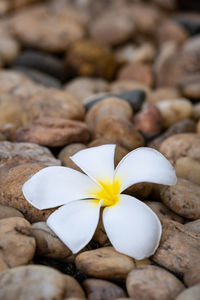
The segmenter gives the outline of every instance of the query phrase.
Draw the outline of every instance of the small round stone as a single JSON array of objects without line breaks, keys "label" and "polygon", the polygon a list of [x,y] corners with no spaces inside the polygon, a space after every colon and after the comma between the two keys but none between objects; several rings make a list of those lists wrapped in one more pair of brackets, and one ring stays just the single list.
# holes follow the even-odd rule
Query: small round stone
[{"label": "small round stone", "polygon": [[72,156],[76,153],[84,149],[86,149],[86,146],[84,144],[78,143],[75,143],[68,145],[63,148],[59,153],[58,157],[61,161],[62,165],[76,170],[78,171],[82,171],[81,170],[70,158],[70,156]]},{"label": "small round stone", "polygon": [[196,285],[196,284],[200,284],[200,264],[197,264],[193,266],[184,273],[184,282],[186,285],[186,286],[190,287]]},{"label": "small round stone", "polygon": [[198,300],[200,299],[199,294],[200,296],[200,284],[196,285],[185,290],[176,297],[175,300]]},{"label": "small round stone", "polygon": [[200,162],[189,157],[182,157],[178,159],[177,159],[175,164],[175,168],[177,176],[188,180],[196,184],[199,184],[200,186]]},{"label": "small round stone", "polygon": [[174,299],[183,289],[184,291],[184,286],[180,280],[170,273],[163,269],[156,266],[146,266],[144,267],[140,267],[133,270],[129,273],[126,282],[128,293],[131,299],[138,300],[144,300],[148,299],[157,300],[163,299],[162,300]]},{"label": "small round stone", "polygon": [[23,218],[23,214],[21,212],[14,208],[8,206],[2,205],[0,203],[0,220],[3,219],[13,217],[19,217]]},{"label": "small round stone", "polygon": [[198,232],[200,233],[200,219],[197,219],[197,220],[185,223],[184,225],[185,227],[186,228],[193,231]]},{"label": "small round stone", "polygon": [[78,282],[71,276],[67,275],[62,275],[65,286],[65,290],[64,297],[68,298],[75,297],[83,299],[84,298],[85,300],[85,294],[82,288]]}]

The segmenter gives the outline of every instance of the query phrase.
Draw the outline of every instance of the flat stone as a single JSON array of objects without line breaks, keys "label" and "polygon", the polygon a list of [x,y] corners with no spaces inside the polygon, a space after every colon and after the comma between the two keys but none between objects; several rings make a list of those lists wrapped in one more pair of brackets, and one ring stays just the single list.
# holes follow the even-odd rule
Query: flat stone
[{"label": "flat stone", "polygon": [[2,60],[2,64],[4,65],[8,65],[12,63],[16,58],[19,54],[20,50],[20,46],[18,41],[13,37],[5,34],[1,34],[0,32],[0,59]]},{"label": "flat stone", "polygon": [[[111,141],[112,143],[117,144],[129,150],[129,151],[141,146],[144,146],[144,140],[142,136],[135,128],[133,124],[129,121],[119,117],[114,116],[105,118],[98,123],[95,129],[94,136],[96,138],[100,138],[102,137],[107,139]],[[120,136],[119,134],[120,131]]]},{"label": "flat stone", "polygon": [[59,153],[58,157],[61,161],[62,165],[76,170],[78,171],[82,171],[81,170],[70,158],[70,156],[74,155],[76,153],[81,150],[86,149],[86,146],[84,144],[78,143],[75,143],[68,145],[63,148]]},{"label": "flat stone", "polygon": [[20,299],[23,300],[29,299],[30,300],[38,300],[42,299],[47,300],[58,300],[62,299],[65,292],[66,287],[66,283],[64,275],[52,268],[44,266],[38,265],[29,265],[10,269],[0,273],[0,298],[6,300]]},{"label": "flat stone", "polygon": [[196,284],[200,284],[200,264],[198,264],[192,267],[184,273],[184,282],[186,285],[186,286],[190,287],[196,285]]},{"label": "flat stone", "polygon": [[200,284],[197,285],[192,287],[185,290],[176,297],[175,300],[188,300],[192,299],[195,300],[199,300],[200,298],[199,299],[200,291]]},{"label": "flat stone", "polygon": [[180,178],[175,186],[164,186],[161,190],[161,195],[160,193],[161,199],[165,205],[169,207],[171,210],[179,215],[192,220],[195,220],[200,218],[200,204],[199,200],[200,196],[200,186],[193,183],[187,180],[183,179]]},{"label": "flat stone", "polygon": [[133,259],[123,254],[116,252],[113,247],[105,247],[101,248],[84,252],[78,254],[75,260],[76,266],[78,269],[85,273],[89,276],[103,279],[120,280],[124,280],[129,272],[136,266]]},{"label": "flat stone", "polygon": [[179,83],[180,93],[181,91],[182,96],[187,98],[195,100],[199,100],[200,98],[200,87],[199,89],[200,81],[200,73],[198,73],[194,75],[192,74],[187,76],[182,79]]},{"label": "flat stone", "polygon": [[120,297],[125,297],[126,295],[122,288],[121,288],[115,284],[105,280],[95,279],[86,279],[83,283],[83,285],[86,291],[88,298],[88,299],[95,300],[103,299],[106,300],[113,300]]},{"label": "flat stone", "polygon": [[65,288],[64,297],[68,299],[73,297],[76,298],[85,299],[85,295],[84,291],[78,282],[71,276],[67,275],[63,275],[63,279],[65,284]]},{"label": "flat stone", "polygon": [[23,218],[23,214],[21,212],[14,208],[8,206],[2,205],[0,203],[0,220],[3,219],[13,217],[19,217]]},{"label": "flat stone", "polygon": [[126,282],[128,293],[131,299],[138,300],[144,300],[148,299],[157,300],[163,299],[162,300],[174,299],[180,292],[184,290],[184,286],[181,281],[169,272],[159,267],[155,266],[146,266],[144,267],[136,268],[129,273]]},{"label": "flat stone", "polygon": [[55,147],[62,146],[75,142],[87,142],[90,137],[90,133],[87,125],[83,122],[58,118],[43,117],[34,121],[31,125],[22,127],[17,130],[14,135],[13,139],[18,142],[29,142],[51,147]]},{"label": "flat stone", "polygon": [[171,87],[161,87],[156,89],[152,91],[151,92],[147,100],[148,100],[148,102],[155,104],[157,102],[165,100],[171,100],[180,98],[180,93],[178,89],[179,88]]},{"label": "flat stone", "polygon": [[198,232],[200,233],[200,219],[197,219],[197,220],[189,222],[184,224],[185,228],[186,228],[193,231]]},{"label": "flat stone", "polygon": [[178,159],[177,159],[175,163],[175,168],[177,176],[188,180],[196,184],[199,184],[200,186],[200,162],[189,157],[182,157]]},{"label": "flat stone", "polygon": [[[7,267],[8,268],[11,268],[19,266],[28,264],[32,259],[35,253],[36,245],[35,240],[32,234],[32,230],[31,226],[29,222],[23,218],[17,217],[12,217],[8,218],[2,219],[0,221],[0,261],[3,260]],[[7,268],[3,268],[0,271],[2,271]],[[0,266],[2,265],[1,261]]]},{"label": "flat stone", "polygon": [[10,168],[0,179],[0,204],[10,206],[17,209],[22,212],[26,219],[32,222],[46,221],[47,217],[55,210],[53,209],[39,210],[34,207],[27,201],[23,195],[22,191],[22,187],[25,182],[32,176],[40,170],[46,166],[36,163],[27,163],[29,164],[24,164],[14,167]]},{"label": "flat stone", "polygon": [[199,250],[200,244],[200,234],[185,228],[184,225],[171,220],[162,220],[162,227],[163,231],[160,244],[156,252],[152,257],[152,260],[161,266],[175,273],[182,275],[189,269],[196,264],[198,264],[200,259],[200,254]]}]

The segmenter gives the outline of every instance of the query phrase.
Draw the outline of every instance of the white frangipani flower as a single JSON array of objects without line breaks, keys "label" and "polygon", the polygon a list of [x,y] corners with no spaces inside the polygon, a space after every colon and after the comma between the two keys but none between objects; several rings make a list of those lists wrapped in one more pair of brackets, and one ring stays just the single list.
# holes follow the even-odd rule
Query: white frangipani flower
[{"label": "white frangipani flower", "polygon": [[120,252],[137,259],[141,259],[151,256],[156,250],[159,244],[162,228],[159,220],[155,213],[146,205],[142,202],[131,196],[125,194],[121,194],[125,189],[134,184],[141,182],[149,182],[168,185],[172,185],[176,184],[176,175],[172,166],[164,156],[154,149],[142,147],[131,152],[122,159],[114,171],[114,161],[115,145],[105,145],[82,150],[71,157],[72,161],[84,171],[87,175],[66,167],[55,166],[44,168],[34,175],[23,185],[23,192],[25,197],[32,205],[40,210],[55,207],[62,206],[51,214],[47,221],[48,225],[67,246],[74,253],[80,251],[91,239],[96,229],[99,220],[100,208],[103,207],[103,222],[107,235],[115,249]]}]

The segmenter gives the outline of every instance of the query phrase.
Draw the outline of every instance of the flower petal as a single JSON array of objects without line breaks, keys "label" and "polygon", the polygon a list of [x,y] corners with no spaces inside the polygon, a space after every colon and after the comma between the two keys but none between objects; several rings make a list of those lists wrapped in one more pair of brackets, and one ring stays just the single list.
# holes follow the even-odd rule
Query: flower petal
[{"label": "flower petal", "polygon": [[22,189],[25,197],[33,206],[39,209],[45,209],[59,206],[71,201],[76,200],[87,198],[92,198],[88,191],[99,187],[86,175],[72,169],[66,167],[52,166],[53,167],[48,167],[41,170],[34,175],[24,184]]},{"label": "flower petal", "polygon": [[154,149],[150,148],[141,147],[135,150],[134,150],[129,153],[121,160],[116,169],[115,173],[114,178],[118,178],[122,184],[120,192],[124,191],[125,189],[134,184],[141,182],[149,182],[161,184],[171,185],[175,185],[177,180],[175,171],[173,167],[170,163],[161,153]]},{"label": "flower petal", "polygon": [[99,181],[104,181],[104,182],[108,180],[111,181],[113,180],[114,170],[114,157],[115,149],[116,145],[110,144],[106,145],[101,145],[103,146],[94,147],[82,150],[77,153],[71,157],[70,157],[74,163],[78,166],[90,177],[94,180],[99,183]]},{"label": "flower petal", "polygon": [[71,202],[61,207],[53,213],[50,216],[47,220],[48,225],[57,235],[68,248],[74,253],[76,253],[82,249],[91,239],[95,231],[98,224],[100,209],[101,205],[101,201],[97,202],[93,200],[80,200]]},{"label": "flower petal", "polygon": [[146,205],[142,202],[133,197],[126,195],[120,195],[120,201],[114,206],[105,208],[103,212],[103,222],[107,235],[115,249],[120,252],[130,256],[138,260],[151,256],[155,251],[158,247],[162,231],[162,228],[159,220],[155,213]]}]

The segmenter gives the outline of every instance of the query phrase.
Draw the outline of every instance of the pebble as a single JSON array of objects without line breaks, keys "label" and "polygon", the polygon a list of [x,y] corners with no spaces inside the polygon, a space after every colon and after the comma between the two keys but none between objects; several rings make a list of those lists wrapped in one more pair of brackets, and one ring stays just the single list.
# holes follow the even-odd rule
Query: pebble
[{"label": "pebble", "polygon": [[48,300],[58,300],[62,299],[65,292],[66,287],[66,283],[64,275],[52,268],[44,266],[38,265],[29,265],[10,269],[0,273],[0,299],[9,300],[17,299],[24,300],[41,300],[39,299]]},{"label": "pebble", "polygon": [[171,100],[180,98],[180,94],[178,89],[177,88],[165,87],[161,87],[154,90],[151,90],[151,92],[148,98],[148,102],[155,104],[157,102],[165,100]]},{"label": "pebble", "polygon": [[200,241],[200,234],[192,231],[185,228],[184,225],[174,221],[166,219],[162,221],[162,227],[163,231],[160,244],[155,254],[151,257],[154,262],[163,267],[175,273],[182,275],[190,268],[196,264],[198,264],[200,259],[200,253],[199,249]]},{"label": "pebble", "polygon": [[64,281],[65,286],[64,297],[68,299],[72,297],[76,297],[82,299],[84,298],[85,300],[85,295],[84,291],[78,282],[71,276],[67,275],[63,275],[62,277]]},{"label": "pebble", "polygon": [[199,120],[200,118],[200,103],[196,103],[193,105],[194,111],[194,118],[195,120]]},{"label": "pebble", "polygon": [[197,133],[200,133],[200,121],[198,121],[197,126]]},{"label": "pebble", "polygon": [[115,58],[112,54],[107,48],[102,45],[100,45],[94,41],[90,40],[81,40],[71,44],[66,57],[66,64],[73,68],[75,73],[81,76],[94,76],[101,77],[107,80],[111,80],[113,77],[118,66],[118,64]]},{"label": "pebble", "polygon": [[122,100],[124,100],[129,103],[132,107],[134,112],[135,112],[139,111],[144,101],[145,97],[145,92],[141,90],[133,89],[129,89],[131,90],[121,92],[113,93],[100,94],[92,96],[85,100],[83,101],[86,103],[85,106],[86,110],[90,109],[93,105],[102,100],[106,98],[119,98]]},{"label": "pebble", "polygon": [[188,180],[179,178],[177,184],[174,186],[169,186],[171,187],[166,186],[161,189],[161,199],[165,205],[171,209],[174,212],[183,217],[193,220],[199,219],[200,217],[200,204],[199,200],[200,196],[200,186],[189,181]]},{"label": "pebble", "polygon": [[83,283],[83,285],[87,293],[88,299],[93,300],[97,300],[101,299],[108,300],[114,300],[117,298],[121,297],[125,297],[126,295],[122,288],[121,288],[115,284],[105,280],[95,279],[86,279]]},{"label": "pebble", "polygon": [[150,66],[150,65],[143,63],[135,62],[131,62],[122,67],[118,72],[117,77],[118,80],[132,80],[137,82],[141,82],[148,86],[152,86],[154,80],[152,70]]},{"label": "pebble", "polygon": [[3,64],[6,65],[8,65],[12,63],[16,58],[19,54],[20,50],[20,45],[18,41],[14,38],[11,36],[3,34],[0,34],[0,59],[1,59]]},{"label": "pebble", "polygon": [[23,218],[23,214],[21,212],[14,208],[8,206],[2,205],[0,203],[0,220],[3,219],[9,218],[12,217],[19,217]]},{"label": "pebble", "polygon": [[129,272],[134,268],[135,268],[135,264],[133,259],[123,254],[116,252],[113,247],[104,247],[99,249],[83,252],[78,254],[75,260],[76,266],[79,270],[92,277],[96,277],[101,279],[120,280],[124,280]]},{"label": "pebble", "polygon": [[32,225],[32,234],[35,239],[36,243],[36,252],[38,256],[53,258],[58,259],[64,259],[71,255],[71,252],[61,241],[47,225],[45,222],[38,222],[33,224]]},{"label": "pebble", "polygon": [[13,139],[17,142],[28,142],[46,146],[52,147],[56,147],[63,146],[75,142],[87,142],[90,137],[90,133],[87,125],[83,122],[58,118],[43,117],[34,121],[31,125],[22,127],[17,130],[14,135]]},{"label": "pebble", "polygon": [[177,176],[188,180],[196,184],[199,184],[200,186],[200,162],[189,157],[182,157],[178,159],[177,159],[175,164],[175,168]]},{"label": "pebble", "polygon": [[149,105],[134,116],[134,122],[135,128],[145,136],[145,138],[152,138],[156,136],[161,132],[162,128],[163,120],[161,114],[159,110],[155,105],[151,104],[152,105]]},{"label": "pebble", "polygon": [[148,182],[139,182],[141,183],[137,183],[131,186],[127,189],[125,190],[125,194],[130,194],[130,195],[139,199],[147,199],[150,195],[152,191],[153,184]]},{"label": "pebble", "polygon": [[196,130],[196,124],[193,120],[189,119],[185,119],[180,121],[179,121],[172,125],[163,133],[149,143],[149,147],[158,148],[162,142],[171,136],[175,135],[176,134],[184,133],[195,132]]},{"label": "pebble", "polygon": [[119,98],[109,97],[111,98],[106,98],[94,104],[87,114],[85,120],[87,124],[91,131],[95,129],[98,123],[107,117],[111,117],[114,116],[122,118],[126,121],[127,120],[131,120],[133,117],[133,112],[132,108],[129,103],[128,103],[124,101]]},{"label": "pebble", "polygon": [[100,213],[99,221],[95,232],[93,236],[92,241],[97,242],[99,245],[104,246],[104,245],[109,243],[108,240],[107,233],[106,235],[105,229],[103,224],[102,215],[102,210]]},{"label": "pebble", "polygon": [[37,163],[28,163],[26,164],[22,164],[15,167],[10,168],[9,171],[0,178],[0,204],[6,205],[17,209],[22,212],[25,218],[32,223],[33,222],[46,221],[47,217],[55,210],[53,209],[39,210],[32,206],[24,197],[22,191],[22,187],[25,182],[38,171],[45,167],[44,165]]},{"label": "pebble", "polygon": [[199,89],[200,81],[200,73],[196,73],[198,74],[190,75],[189,75],[183,78],[179,83],[179,87],[180,91],[183,96],[184,97],[195,100],[199,100],[200,98],[200,87]]},{"label": "pebble", "polygon": [[87,104],[88,103],[84,101],[88,99],[87,98],[99,93],[103,93],[108,92],[109,88],[109,83],[101,78],[83,77],[75,77],[77,78],[73,79],[64,86],[65,90],[67,91],[75,97],[81,100],[83,104]]},{"label": "pebble", "polygon": [[174,99],[173,101],[169,100],[165,100],[157,102],[155,104],[160,111],[163,121],[163,125],[166,129],[167,128],[179,121],[187,118],[191,118],[193,114],[193,107],[190,101],[186,99]]},{"label": "pebble", "polygon": [[[0,257],[0,266],[2,266],[2,261],[5,263],[6,267],[0,270],[3,271],[4,269],[16,267],[21,265],[25,265],[29,263],[32,259],[35,253],[36,245],[35,240],[32,234],[32,230],[31,226],[29,222],[23,218],[19,217],[8,217],[10,218],[0,219],[0,250],[1,248]],[[0,299],[4,299],[1,296]]]},{"label": "pebble", "polygon": [[175,22],[176,22],[182,26],[184,28],[191,34],[189,35],[195,35],[200,33],[200,21],[199,14],[195,13],[187,12],[189,13],[181,13],[177,14],[174,18]]},{"label": "pebble", "polygon": [[16,166],[21,164],[32,163],[37,163],[41,164],[45,166],[52,166],[57,165],[58,167],[61,163],[60,160],[56,159],[55,158],[52,154],[48,148],[40,146],[35,144],[29,143],[15,143],[6,141],[2,141],[1,143],[0,141],[0,167],[6,166],[7,167],[11,167]]},{"label": "pebble", "polygon": [[196,232],[199,232],[200,234],[200,219],[197,219],[197,220],[189,222],[183,225],[188,229]]},{"label": "pebble", "polygon": [[59,153],[58,157],[64,167],[65,166],[74,169],[78,171],[82,171],[81,170],[70,158],[70,156],[72,156],[79,151],[80,151],[87,148],[86,147],[84,144],[78,143],[75,143],[68,145],[63,148]]},{"label": "pebble", "polygon": [[198,264],[192,267],[184,273],[184,279],[183,277],[185,285],[189,287],[193,286],[197,284],[200,284],[200,264]]},{"label": "pebble", "polygon": [[111,141],[112,143],[117,144],[129,150],[129,151],[135,149],[139,147],[144,146],[144,140],[142,136],[135,128],[133,124],[129,121],[119,117],[114,116],[105,118],[98,123],[95,129],[94,136],[95,138],[99,138],[102,137],[107,139]]},{"label": "pebble", "polygon": [[136,268],[129,273],[126,282],[128,293],[131,298],[135,300],[144,300],[148,299],[157,300],[161,300],[159,299],[165,300],[174,299],[178,294],[184,290],[184,286],[181,281],[169,272],[159,267],[155,266],[146,266],[144,267]]},{"label": "pebble", "polygon": [[162,203],[157,201],[145,201],[145,204],[149,206],[156,214],[162,223],[163,218],[164,219],[168,219],[173,220],[180,223],[184,223],[184,218],[180,216],[175,213]]},{"label": "pebble", "polygon": [[198,300],[200,299],[199,294],[200,296],[200,284],[197,285],[187,289],[178,295],[179,296],[174,299],[176,300]]},{"label": "pebble", "polygon": [[200,161],[200,153],[199,149],[200,145],[200,136],[199,134],[191,133],[184,133],[180,134],[177,134],[168,138],[162,142],[159,148],[159,151],[163,154],[170,160],[174,162],[179,158],[184,157],[186,156],[196,160]]}]

